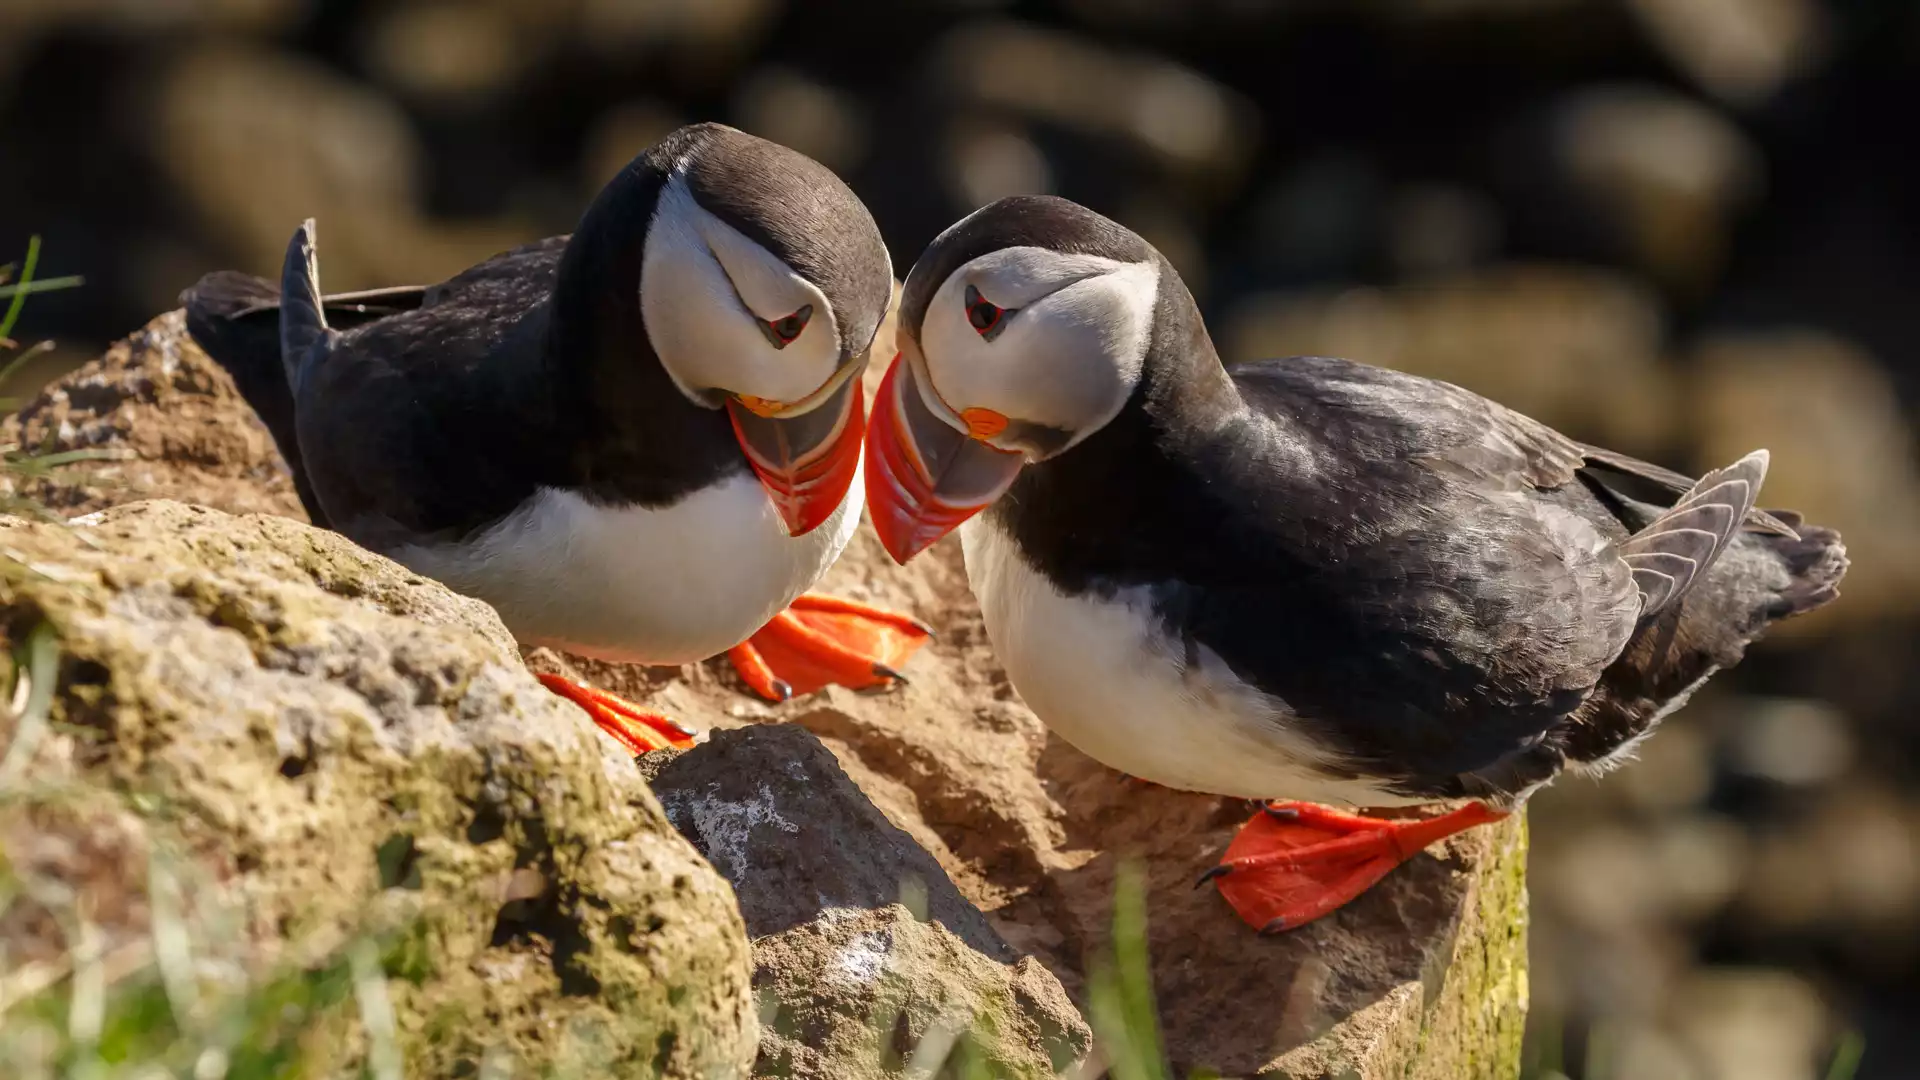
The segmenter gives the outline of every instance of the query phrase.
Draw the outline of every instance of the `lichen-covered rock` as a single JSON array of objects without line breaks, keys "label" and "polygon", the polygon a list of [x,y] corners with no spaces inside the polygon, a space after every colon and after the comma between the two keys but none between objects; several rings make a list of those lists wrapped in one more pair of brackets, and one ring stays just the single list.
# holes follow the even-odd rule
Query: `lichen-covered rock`
[{"label": "lichen-covered rock", "polygon": [[[974,1052],[1000,1076],[1050,1076],[1087,1056],[1090,1033],[1055,976],[1030,957],[1018,958],[930,856],[874,806],[813,734],[793,725],[764,725],[723,731],[660,768],[651,782],[671,818],[732,883],[754,943],[755,977],[764,1015],[773,1010],[773,1029],[763,1036],[757,1076],[827,1080],[881,1076],[885,1061],[907,1062],[924,1040],[934,1055],[965,1031],[973,1041],[961,1053]],[[929,921],[915,921],[902,899],[917,907]]]},{"label": "lichen-covered rock", "polygon": [[872,910],[828,909],[817,919],[755,941],[756,981],[766,1022],[755,1076],[768,1080],[882,1080],[909,1063],[928,1070],[915,1075],[962,1076],[968,1058],[1007,1080],[1049,1080],[1087,1056],[1089,1032],[1056,979],[1031,956],[1007,966],[982,955],[940,924],[918,921],[906,907],[895,904]]},{"label": "lichen-covered rock", "polygon": [[825,909],[877,909],[917,893],[929,918],[942,924],[981,955],[1006,962],[1016,958],[977,909],[960,894],[939,864],[883,814],[853,782],[814,734],[793,725],[761,725],[714,732],[707,743],[679,755],[650,779],[673,824],[730,880],[750,934],[757,939],[814,920]]},{"label": "lichen-covered rock", "polygon": [[[159,822],[234,898],[253,940],[252,963],[316,964],[361,932],[400,942],[389,985],[408,1076],[471,1076],[483,1060],[518,1062],[524,1075],[571,1064],[608,1077],[742,1077],[756,1045],[747,940],[729,888],[676,832],[631,765],[583,716],[530,679],[493,612],[335,537],[277,517],[238,517],[170,503],[140,503],[59,525],[0,518],[0,627],[15,644],[43,623],[57,635],[61,656],[51,732],[34,750],[33,776],[66,774],[114,800],[87,820]],[[367,1047],[357,1027],[315,1048],[329,1070],[350,1065]],[[9,950],[31,930],[0,923]],[[66,866],[57,850],[32,856],[44,867]],[[0,840],[32,855],[17,828]]]}]

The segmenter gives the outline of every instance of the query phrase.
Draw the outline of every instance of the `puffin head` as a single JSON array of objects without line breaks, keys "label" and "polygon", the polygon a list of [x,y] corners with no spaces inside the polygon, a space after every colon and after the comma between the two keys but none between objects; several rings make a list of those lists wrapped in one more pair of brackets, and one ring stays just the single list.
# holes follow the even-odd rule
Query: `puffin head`
[{"label": "puffin head", "polygon": [[902,289],[897,356],[879,391],[866,449],[868,502],[877,532],[893,558],[902,564],[1003,495],[1023,467],[1067,453],[1117,416],[1142,378],[1162,281],[1163,261],[1149,244],[1125,228],[1069,200],[1042,196],[1015,196],[992,203],[947,229],[921,254]]},{"label": "puffin head", "polygon": [[727,410],[737,440],[793,536],[822,524],[841,502],[857,470],[865,423],[860,377],[892,296],[892,267],[878,228],[863,203],[832,171],[793,150],[719,124],[700,124],[677,131],[655,149],[659,188],[646,229],[640,276],[640,313],[653,351],[679,391],[697,405]]}]

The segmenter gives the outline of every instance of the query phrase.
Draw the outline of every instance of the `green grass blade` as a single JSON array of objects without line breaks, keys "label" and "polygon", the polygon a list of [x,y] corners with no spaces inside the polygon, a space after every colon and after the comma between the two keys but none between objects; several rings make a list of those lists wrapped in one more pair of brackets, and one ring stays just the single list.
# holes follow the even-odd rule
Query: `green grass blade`
[{"label": "green grass blade", "polygon": [[72,1049],[84,1059],[93,1059],[105,1022],[108,981],[102,959],[104,941],[100,928],[80,913],[76,920],[78,931],[73,946],[73,970],[70,980],[70,1003],[68,1009],[68,1038]]},{"label": "green grass blade", "polygon": [[55,452],[42,455],[14,458],[6,463],[18,473],[29,475],[42,473],[57,467],[84,461],[101,461],[126,460],[134,456],[119,448],[89,448]]},{"label": "green grass blade", "polygon": [[1143,872],[1138,864],[1130,862],[1122,866],[1116,895],[1114,943],[1117,969],[1127,1018],[1137,1050],[1158,1068],[1163,1056],[1153,992],[1147,941],[1146,890]]},{"label": "green grass blade", "polygon": [[15,291],[5,316],[0,319],[0,338],[6,338],[10,336],[23,308],[37,263],[40,247],[40,238],[36,235],[30,238],[19,281],[12,287]]},{"label": "green grass blade", "polygon": [[1148,951],[1144,877],[1138,865],[1130,862],[1121,866],[1116,882],[1111,958],[1099,958],[1092,967],[1088,988],[1088,1012],[1099,1051],[1104,1055],[1113,1080],[1168,1080],[1171,1074],[1164,1058],[1153,995]]},{"label": "green grass blade", "polygon": [[915,1046],[901,1074],[905,1080],[930,1080],[947,1064],[966,1028],[966,1024],[953,1017],[938,1017],[929,1027]]},{"label": "green grass blade", "polygon": [[41,622],[30,631],[25,642],[25,655],[16,662],[16,679],[25,679],[28,683],[26,700],[18,718],[13,739],[4,760],[0,762],[0,793],[8,792],[24,777],[39,743],[48,729],[52,698],[58,674],[58,648],[53,629],[48,623]]},{"label": "green grass blade", "polygon": [[1851,1080],[1857,1072],[1864,1052],[1865,1039],[1858,1031],[1849,1031],[1842,1038],[1826,1074],[1826,1080]]},{"label": "green grass blade", "polygon": [[155,961],[161,983],[175,1027],[184,1031],[192,1025],[198,1012],[198,991],[193,970],[193,946],[182,912],[181,886],[170,865],[170,856],[160,848],[149,854],[148,892]]},{"label": "green grass blade", "polygon": [[368,1040],[368,1069],[374,1080],[403,1080],[403,1062],[397,1040],[396,1023],[385,975],[381,967],[378,949],[370,940],[362,939],[351,944],[347,951],[363,1027]]},{"label": "green grass blade", "polygon": [[0,285],[0,299],[15,298],[30,295],[53,292],[82,286],[85,282],[83,277],[78,275],[68,275],[60,277],[43,279],[35,281]]},{"label": "green grass blade", "polygon": [[0,366],[0,385],[4,385],[25,363],[38,356],[51,351],[53,347],[50,342],[41,342],[23,350],[7,362],[4,366]]}]

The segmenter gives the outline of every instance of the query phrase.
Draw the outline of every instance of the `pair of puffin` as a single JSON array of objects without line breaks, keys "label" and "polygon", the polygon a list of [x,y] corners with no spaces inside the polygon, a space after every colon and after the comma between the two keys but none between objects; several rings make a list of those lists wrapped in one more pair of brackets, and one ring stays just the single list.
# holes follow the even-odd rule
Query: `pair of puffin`
[{"label": "pair of puffin", "polygon": [[[1224,368],[1178,274],[1150,244],[1065,199],[1017,196],[983,208],[938,236],[907,276],[897,346],[865,438],[859,376],[890,298],[891,265],[871,216],[841,181],[802,155],[719,125],[694,125],[644,153],[605,189],[573,234],[500,255],[438,286],[323,297],[317,284],[311,223],[294,236],[280,288],[236,273],[211,274],[185,297],[193,336],[226,368],[275,436],[313,520],[494,605],[519,639],[610,659],[673,664],[727,650],[751,688],[775,699],[834,681],[859,686],[890,681],[926,632],[907,618],[806,592],[850,540],[865,496],[885,548],[902,563],[960,525],[969,578],[1011,681],[1045,723],[1106,765],[1170,787],[1262,799],[1285,794],[1315,801],[1264,804],[1208,876],[1252,926],[1285,930],[1336,909],[1428,843],[1506,813],[1565,768],[1605,769],[1772,622],[1830,602],[1847,562],[1837,534],[1756,508],[1764,451],[1696,481],[1571,439],[1457,387],[1345,361],[1305,357]],[[636,752],[690,738],[672,721],[590,688],[549,680]],[[1386,821],[1317,805],[1385,806],[1474,800],[1437,817]]]},{"label": "pair of puffin", "polygon": [[[836,681],[857,687],[889,683],[929,632],[912,619],[807,591],[838,557],[861,520],[864,401],[860,377],[893,295],[892,265],[877,227],[861,200],[825,167],[791,150],[718,124],[683,127],[635,159],[602,190],[573,233],[502,253],[438,285],[325,296],[319,286],[313,221],[292,237],[279,286],[236,272],[211,273],[183,296],[191,336],[226,370],[271,432],[312,521],[493,606],[518,640],[597,658],[667,666],[727,652],[749,687],[775,701]],[[695,735],[672,719],[555,675],[542,678],[633,752],[691,744]]]}]

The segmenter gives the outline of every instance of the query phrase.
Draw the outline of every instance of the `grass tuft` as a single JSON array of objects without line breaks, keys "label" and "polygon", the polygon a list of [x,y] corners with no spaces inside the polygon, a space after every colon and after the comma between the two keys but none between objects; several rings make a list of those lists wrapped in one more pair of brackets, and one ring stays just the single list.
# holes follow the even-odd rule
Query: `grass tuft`
[{"label": "grass tuft", "polygon": [[[10,413],[21,406],[22,400],[4,393],[5,387],[29,361],[53,349],[50,341],[41,341],[23,348],[10,337],[20,319],[28,296],[81,286],[83,279],[77,276],[35,279],[42,244],[39,236],[30,238],[20,269],[19,280],[13,280],[14,265],[0,266],[0,300],[8,301],[4,316],[0,316],[0,356],[8,356],[0,366],[0,410]],[[121,450],[82,449],[36,454],[23,452],[21,447],[9,446],[0,449],[0,467],[14,482],[12,490],[17,490],[20,481],[43,477],[55,469],[84,461],[117,459],[126,456]],[[31,501],[5,495],[0,497],[0,512],[52,517],[44,509]]]},{"label": "grass tuft", "polygon": [[1088,985],[1088,1020],[1094,1034],[1096,1056],[1103,1060],[1113,1080],[1172,1080],[1173,1073],[1164,1056],[1152,986],[1148,949],[1144,874],[1137,862],[1122,863],[1116,880],[1111,955],[1096,958],[1090,966]]}]

